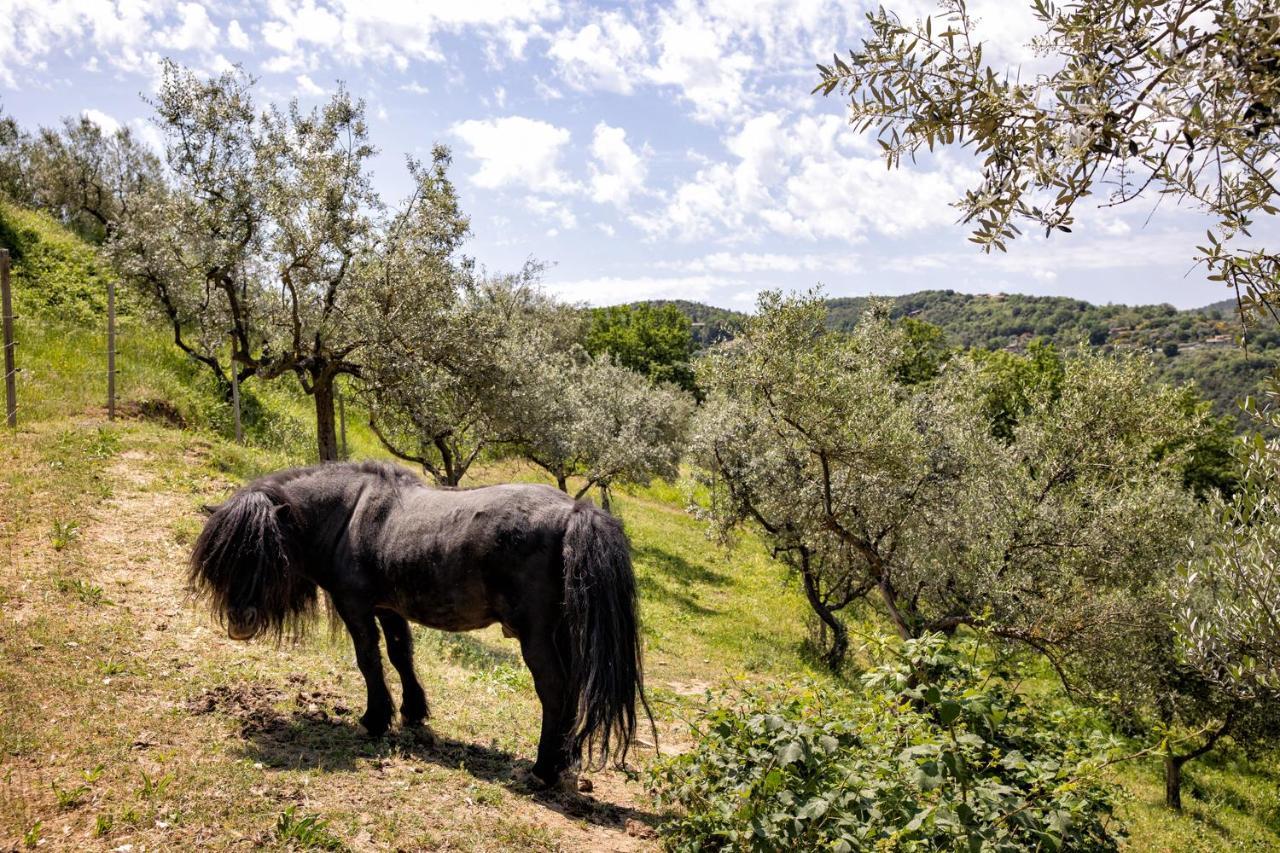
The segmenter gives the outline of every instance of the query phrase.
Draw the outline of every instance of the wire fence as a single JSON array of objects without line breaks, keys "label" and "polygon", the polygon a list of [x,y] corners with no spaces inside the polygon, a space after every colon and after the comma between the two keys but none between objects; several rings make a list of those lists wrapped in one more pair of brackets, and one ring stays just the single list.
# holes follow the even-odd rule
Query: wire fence
[{"label": "wire fence", "polygon": [[[12,261],[8,250],[0,248],[0,318],[3,328],[3,369],[5,420],[9,428],[16,428],[19,417],[28,423],[54,417],[103,411],[109,421],[123,415],[160,416],[181,423],[181,417],[170,414],[164,399],[155,396],[155,339],[143,329],[139,316],[127,307],[120,315],[115,281],[105,281],[106,315],[97,314],[92,326],[68,317],[65,324],[43,310],[25,319],[14,311],[14,296],[11,286]],[[233,385],[229,405],[221,411],[238,444],[245,444],[249,429],[261,431],[262,425],[251,410],[251,422],[244,422],[244,389],[239,387],[234,356],[229,361]],[[335,387],[336,427],[339,458],[349,458],[346,397],[341,387]],[[143,388],[149,389],[142,398],[133,393]],[[19,264],[17,279],[21,290],[22,268]],[[23,354],[23,343],[31,350]]]},{"label": "wire fence", "polygon": [[[51,329],[46,325],[27,327],[18,321],[25,319],[14,310],[14,296],[12,286],[12,259],[8,250],[0,248],[0,346],[3,352],[4,413],[6,426],[16,428],[19,416],[25,414],[35,418],[48,413],[49,398],[56,396],[55,389],[75,386],[80,393],[70,394],[72,398],[81,397],[83,389],[96,386],[101,389],[100,405],[105,405],[108,418],[114,420],[117,413],[117,390],[122,372],[117,362],[121,350],[117,324],[115,282],[110,280],[106,284],[107,308],[104,326],[99,326],[96,345],[84,346],[84,329],[68,334],[65,329]],[[34,335],[36,349],[44,351],[33,362],[21,358],[23,340],[21,334]],[[50,342],[59,336],[63,337],[64,352],[52,356]],[[20,394],[34,394],[32,400],[20,399]]]}]

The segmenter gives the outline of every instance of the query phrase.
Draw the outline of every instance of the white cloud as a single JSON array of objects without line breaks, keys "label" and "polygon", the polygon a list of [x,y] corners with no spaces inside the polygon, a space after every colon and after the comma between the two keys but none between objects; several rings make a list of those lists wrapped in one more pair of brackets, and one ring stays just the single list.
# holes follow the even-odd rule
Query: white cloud
[{"label": "white cloud", "polygon": [[17,86],[16,73],[22,69],[44,70],[50,53],[91,47],[93,53],[117,68],[133,72],[146,70],[157,58],[153,48],[157,41],[157,34],[166,23],[179,24],[165,19],[172,4],[161,0],[136,0],[126,3],[97,2],[85,3],[72,0],[6,0],[0,15],[7,25],[0,28],[0,82],[10,86]]},{"label": "white cloud", "polygon": [[402,85],[398,88],[402,91],[418,95],[426,95],[430,92],[429,88],[415,81],[412,80]]},{"label": "white cloud", "polygon": [[280,52],[277,64],[291,68],[309,67],[309,52],[318,51],[356,65],[383,63],[404,71],[411,61],[440,61],[445,58],[437,43],[437,36],[470,28],[498,33],[515,56],[520,54],[527,39],[525,31],[536,28],[540,21],[555,19],[560,14],[556,0],[471,0],[461,3],[448,0],[430,0],[426,2],[371,2],[367,0],[333,0],[323,5],[314,0],[270,0],[269,20],[262,27],[263,40]]},{"label": "white cloud", "polygon": [[296,77],[297,88],[300,93],[307,96],[320,96],[325,94],[325,90],[314,82],[308,75],[304,74]]},{"label": "white cloud", "polygon": [[228,42],[232,48],[243,51],[249,49],[252,43],[250,38],[237,19],[232,19],[227,26],[227,34]]},{"label": "white cloud", "polygon": [[596,19],[576,30],[566,28],[555,34],[547,55],[556,61],[561,78],[577,89],[595,89],[623,94],[630,94],[641,63],[647,53],[645,37],[621,12],[614,11],[599,15]]},{"label": "white cloud", "polygon": [[99,127],[104,133],[109,135],[113,134],[120,129],[121,123],[116,119],[110,115],[96,109],[89,108],[82,110],[81,114],[83,118],[87,119]]},{"label": "white cloud", "polygon": [[591,150],[594,161],[591,165],[590,191],[592,199],[598,203],[611,203],[621,207],[627,204],[632,194],[643,190],[647,169],[644,160],[627,143],[625,129],[618,127],[612,127],[603,121],[595,126]]},{"label": "white cloud", "polygon": [[852,253],[826,254],[811,254],[716,252],[686,261],[666,262],[659,266],[691,272],[760,273],[783,272],[787,273],[828,271],[849,274],[857,273],[863,267],[858,255]]},{"label": "white cloud", "polygon": [[524,203],[529,210],[543,218],[557,222],[560,229],[571,230],[577,226],[577,220],[576,216],[568,205],[556,200],[546,199],[531,196],[525,198]]},{"label": "white cloud", "polygon": [[327,8],[316,4],[313,0],[302,0],[294,5],[283,0],[272,0],[270,6],[273,18],[264,23],[261,29],[262,38],[267,45],[279,51],[283,57],[288,57],[294,67],[302,63],[296,55],[303,44],[323,49],[336,49],[341,45],[343,33],[343,21]]},{"label": "white cloud", "polygon": [[606,305],[645,299],[678,298],[699,300],[707,298],[714,288],[742,284],[732,279],[704,275],[698,276],[648,277],[627,278],[610,276],[560,281],[548,279],[544,284],[547,291],[567,301],[577,303],[584,302],[594,305]]},{"label": "white cloud", "polygon": [[657,36],[659,55],[657,63],[645,73],[653,84],[677,86],[683,98],[693,107],[695,117],[704,120],[729,119],[741,109],[746,93],[746,75],[755,65],[752,56],[742,50],[732,48],[724,34],[693,3],[683,0],[673,9],[659,12],[660,24]]},{"label": "white cloud", "polygon": [[219,38],[219,29],[210,19],[207,11],[200,3],[186,2],[178,5],[179,20],[174,26],[159,33],[156,38],[157,43],[163,47],[178,51],[185,51],[197,48],[212,50],[217,45]]},{"label": "white cloud", "polygon": [[571,138],[568,130],[540,120],[517,116],[496,119],[463,121],[452,126],[451,131],[467,145],[470,156],[480,164],[470,178],[477,186],[488,189],[522,187],[538,192],[557,194],[576,191],[579,187],[562,172],[559,162],[562,151]]},{"label": "white cloud", "polygon": [[762,231],[805,240],[836,239],[846,243],[859,243],[869,234],[899,236],[955,221],[953,203],[976,178],[970,167],[962,167],[946,155],[923,157],[914,169],[886,170],[882,159],[837,116],[776,113],[753,115],[723,141],[733,159],[705,165],[674,191],[665,208],[633,217],[636,224],[652,236],[690,240],[713,239],[736,241],[757,237]]},{"label": "white cloud", "polygon": [[152,122],[136,118],[129,121],[129,126],[136,137],[140,139],[149,146],[156,155],[163,157],[165,153],[165,141],[162,133]]}]

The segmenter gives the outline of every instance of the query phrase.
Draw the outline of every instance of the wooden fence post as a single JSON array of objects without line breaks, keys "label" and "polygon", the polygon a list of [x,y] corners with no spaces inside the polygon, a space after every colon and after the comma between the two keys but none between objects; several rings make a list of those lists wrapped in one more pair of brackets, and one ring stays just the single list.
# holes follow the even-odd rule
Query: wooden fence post
[{"label": "wooden fence post", "polygon": [[13,313],[10,285],[10,255],[8,249],[0,249],[0,317],[3,329],[4,369],[7,425],[11,428],[16,428],[16,413],[17,409],[16,392],[16,371],[14,353]]},{"label": "wooden fence post", "polygon": [[116,372],[115,359],[116,355],[115,296],[115,284],[114,279],[108,279],[107,288],[107,375],[108,417],[110,421],[114,421],[116,412]]}]

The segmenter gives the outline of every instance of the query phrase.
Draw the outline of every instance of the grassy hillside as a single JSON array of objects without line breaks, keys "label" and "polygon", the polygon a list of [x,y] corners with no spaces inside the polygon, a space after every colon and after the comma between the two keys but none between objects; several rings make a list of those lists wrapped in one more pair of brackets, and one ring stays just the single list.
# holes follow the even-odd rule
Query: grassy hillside
[{"label": "grassy hillside", "polygon": [[[163,330],[132,304],[121,341],[123,418],[108,424],[103,410],[102,335],[97,283],[74,294],[55,286],[27,259],[64,239],[54,222],[4,209],[5,234],[28,232],[20,245],[22,401],[20,429],[0,433],[0,847],[81,850],[265,847],[274,849],[643,850],[656,848],[653,827],[661,819],[635,776],[612,770],[590,774],[596,790],[586,795],[531,793],[518,779],[535,752],[539,710],[515,644],[495,629],[459,636],[415,628],[416,665],[434,709],[429,733],[394,731],[383,741],[368,740],[356,725],[365,694],[348,640],[317,627],[300,644],[234,643],[185,594],[184,560],[203,519],[199,510],[262,471],[307,461],[312,453],[309,401],[288,383],[257,387],[249,447],[229,442],[226,405],[207,379],[176,354]],[[746,534],[732,552],[708,543],[701,523],[685,512],[681,483],[619,493],[615,504],[631,538],[642,602],[648,680],[664,752],[683,748],[709,690],[732,684],[831,677],[811,669],[803,644],[806,611],[801,595],[757,540]],[[1280,847],[1280,779],[1266,762],[1249,763],[1229,752],[1188,768],[1188,811],[1179,818],[1162,809],[1155,762],[1124,767],[1119,774],[1133,850],[1259,850]],[[484,465],[472,483],[538,479],[538,472],[514,462]],[[89,277],[92,249],[68,242],[57,256]],[[353,456],[377,455],[377,446],[353,424]],[[653,755],[646,737],[631,759],[641,768]]]},{"label": "grassy hillside", "polygon": [[[106,288],[112,274],[93,248],[65,230],[49,216],[0,202],[0,246],[11,251],[17,339],[19,421],[35,422],[87,413],[106,414],[107,372]],[[172,343],[168,329],[129,288],[117,286],[117,403],[122,413],[228,437],[233,436],[233,411],[210,373],[182,354]],[[315,458],[312,402],[290,378],[270,383],[249,381],[242,389],[242,415],[248,443],[306,462]],[[353,455],[377,454],[379,444],[354,408],[348,421],[348,443]]]}]

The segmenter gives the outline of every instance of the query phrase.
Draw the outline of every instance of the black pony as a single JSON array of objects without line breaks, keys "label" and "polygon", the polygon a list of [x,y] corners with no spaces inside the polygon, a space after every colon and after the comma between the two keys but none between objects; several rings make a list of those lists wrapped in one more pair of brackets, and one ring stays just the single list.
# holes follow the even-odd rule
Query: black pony
[{"label": "black pony", "polygon": [[299,630],[315,610],[320,588],[353,638],[357,661],[368,688],[367,710],[360,721],[374,737],[387,731],[394,708],[383,676],[378,623],[403,685],[402,721],[419,725],[429,714],[427,700],[413,670],[409,620],[442,630],[466,632],[500,622],[506,635],[518,639],[544,712],[534,775],[552,785],[586,753],[590,762],[623,761],[635,732],[637,698],[649,714],[643,688],[634,580],[626,538],[617,519],[546,485],[505,485],[464,490],[431,489],[406,470],[381,463],[324,464],[280,472],[255,481],[212,510],[192,553],[190,578],[195,589],[209,598],[235,640]]}]

